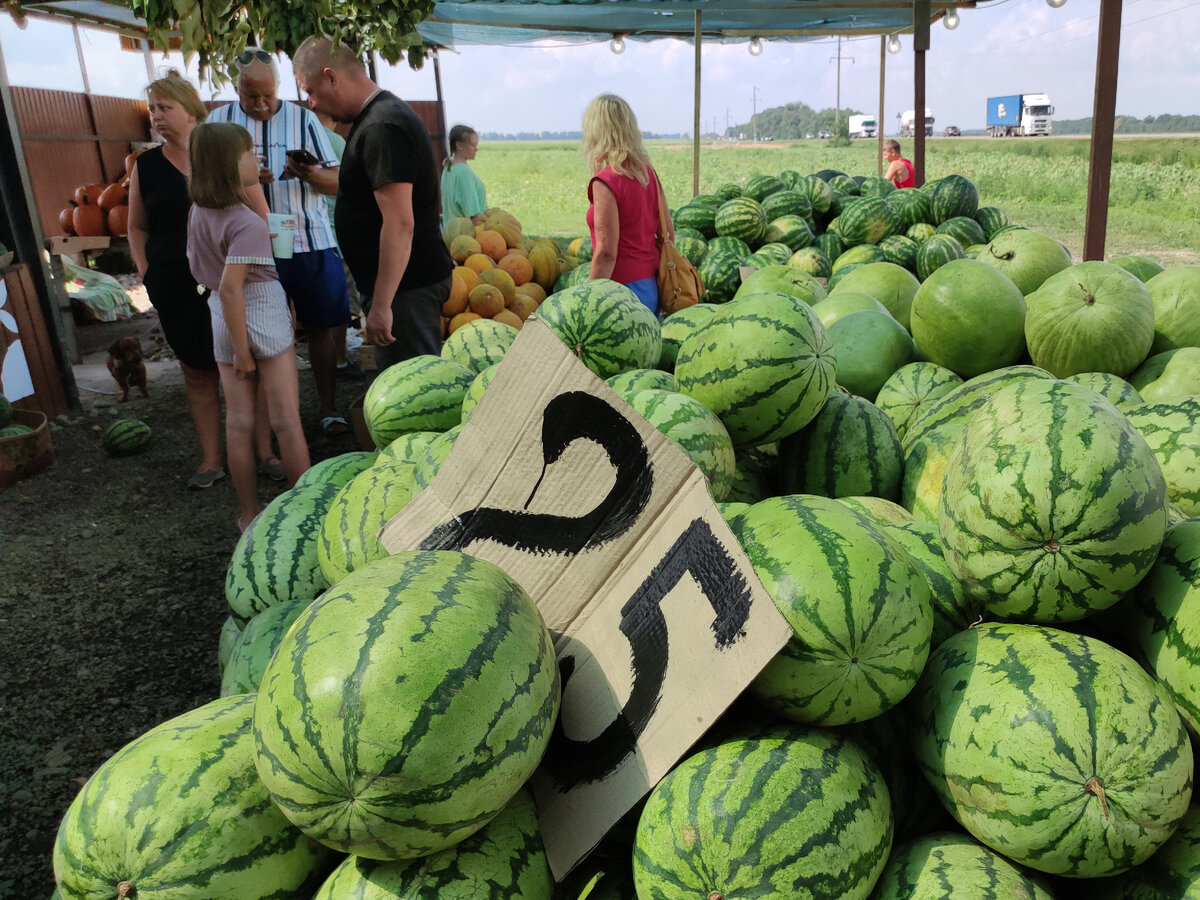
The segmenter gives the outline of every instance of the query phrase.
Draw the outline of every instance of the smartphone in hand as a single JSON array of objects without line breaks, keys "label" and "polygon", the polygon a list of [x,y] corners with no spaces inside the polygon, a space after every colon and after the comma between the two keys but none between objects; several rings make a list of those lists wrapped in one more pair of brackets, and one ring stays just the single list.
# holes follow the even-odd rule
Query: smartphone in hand
[{"label": "smartphone in hand", "polygon": [[310,166],[320,166],[321,162],[308,150],[301,149],[299,150],[290,150],[286,151],[287,158],[303,165]]}]

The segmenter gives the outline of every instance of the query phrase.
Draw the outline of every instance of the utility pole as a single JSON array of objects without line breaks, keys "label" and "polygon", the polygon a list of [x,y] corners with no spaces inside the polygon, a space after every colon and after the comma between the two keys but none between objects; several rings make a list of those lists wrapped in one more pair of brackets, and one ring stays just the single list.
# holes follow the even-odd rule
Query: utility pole
[{"label": "utility pole", "polygon": [[757,144],[756,112],[756,107],[758,90],[756,86],[753,86],[752,91],[752,125],[753,141]]},{"label": "utility pole", "polygon": [[728,106],[726,109],[726,132],[727,134],[731,126],[731,110]]},{"label": "utility pole", "polygon": [[837,64],[836,96],[835,105],[835,132],[840,127],[840,79],[841,63],[843,59],[848,60],[851,64],[855,63],[853,57],[843,57],[841,48],[842,42],[842,37],[838,34],[838,48],[836,57],[831,57],[830,61],[836,60]]}]

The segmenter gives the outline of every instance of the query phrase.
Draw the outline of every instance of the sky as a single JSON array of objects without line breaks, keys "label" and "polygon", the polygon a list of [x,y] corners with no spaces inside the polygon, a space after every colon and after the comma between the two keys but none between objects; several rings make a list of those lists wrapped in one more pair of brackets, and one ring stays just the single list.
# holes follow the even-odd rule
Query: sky
[{"label": "sky", "polygon": [[[611,53],[608,43],[556,46],[462,47],[441,52],[441,75],[448,123],[465,122],[480,132],[578,131],[583,108],[600,91],[616,92],[630,101],[644,132],[692,133],[694,52],[689,42],[627,40],[623,55]],[[1048,92],[1059,120],[1091,116],[1095,86],[1099,0],[1070,0],[1056,10],[1044,0],[994,0],[960,12],[960,25],[953,32],[934,22],[926,67],[926,102],[935,116],[935,134],[951,123],[965,130],[984,127],[987,96]],[[746,42],[702,45],[701,132],[708,132],[750,121],[753,112],[797,101],[819,110],[839,104],[879,115],[880,37],[842,40],[840,68],[836,38],[805,42],[765,41],[761,56],[750,56]],[[1200,0],[1124,0],[1116,113],[1135,116],[1200,113]],[[82,91],[83,80],[69,25],[30,19],[26,30],[19,31],[9,16],[0,13],[0,48],[11,84]],[[95,94],[139,97],[148,79],[143,55],[119,50],[116,36],[82,27],[80,33],[91,91]],[[900,54],[885,54],[884,132],[895,134],[900,113],[913,107],[912,41],[902,34]],[[432,62],[414,74],[403,61],[398,68],[380,67],[380,84],[408,100],[437,99]],[[200,83],[177,51],[168,57],[154,53],[154,68],[179,67]],[[297,97],[289,65],[283,60],[281,97]],[[200,84],[204,97],[215,95],[210,85]],[[233,99],[228,88],[215,97]]]}]

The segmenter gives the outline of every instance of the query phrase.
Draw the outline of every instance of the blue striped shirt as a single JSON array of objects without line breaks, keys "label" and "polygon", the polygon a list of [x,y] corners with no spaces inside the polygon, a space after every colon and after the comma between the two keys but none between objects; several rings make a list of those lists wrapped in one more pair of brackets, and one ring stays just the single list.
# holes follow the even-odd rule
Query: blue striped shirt
[{"label": "blue striped shirt", "polygon": [[282,179],[287,150],[308,149],[318,160],[336,165],[338,161],[324,129],[314,112],[284,99],[277,113],[265,122],[250,119],[236,102],[214,109],[209,115],[209,121],[232,122],[244,126],[253,137],[255,153],[266,158],[266,165],[274,172],[276,181],[263,187],[271,212],[297,215],[297,227],[294,245],[294,253],[335,248],[337,244],[326,199],[298,178]]}]

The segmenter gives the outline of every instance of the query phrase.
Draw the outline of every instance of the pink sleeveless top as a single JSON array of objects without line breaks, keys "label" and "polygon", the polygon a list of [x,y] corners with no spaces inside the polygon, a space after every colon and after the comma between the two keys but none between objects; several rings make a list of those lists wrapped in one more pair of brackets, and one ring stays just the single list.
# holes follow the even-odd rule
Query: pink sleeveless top
[{"label": "pink sleeveless top", "polygon": [[607,166],[596,174],[588,186],[589,201],[593,201],[587,213],[587,222],[594,247],[595,241],[593,187],[594,180],[602,180],[614,194],[617,203],[619,233],[617,251],[612,280],[625,284],[657,276],[660,253],[655,238],[659,228],[658,196],[659,184],[653,169],[649,169],[649,183],[644,187],[634,178],[617,174]]}]

